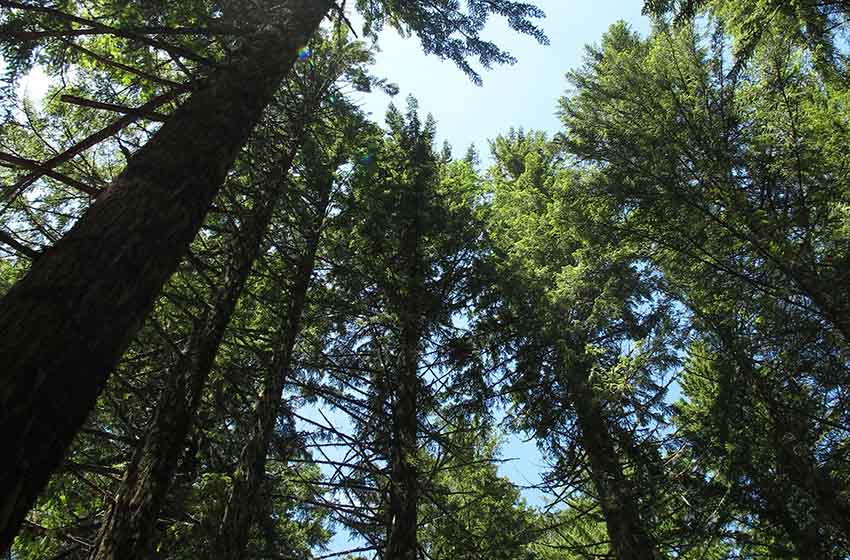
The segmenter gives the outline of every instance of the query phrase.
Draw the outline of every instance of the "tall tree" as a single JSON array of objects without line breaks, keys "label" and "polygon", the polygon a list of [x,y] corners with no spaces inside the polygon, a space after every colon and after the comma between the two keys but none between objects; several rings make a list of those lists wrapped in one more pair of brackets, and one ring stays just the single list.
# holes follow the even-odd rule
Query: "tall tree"
[{"label": "tall tree", "polygon": [[[348,188],[343,190],[328,259],[333,263],[324,304],[336,300],[327,313],[333,318],[321,356],[312,367],[326,376],[323,383],[314,382],[305,389],[333,407],[336,420],[323,422],[326,436],[346,451],[326,458],[336,469],[330,481],[343,503],[337,506],[340,521],[371,548],[391,557],[416,558],[419,553],[420,511],[433,500],[442,505],[445,499],[431,486],[440,468],[451,468],[453,451],[446,438],[456,427],[449,404],[463,399],[461,386],[450,381],[460,373],[448,358],[461,330],[453,323],[471,302],[471,269],[476,259],[479,231],[471,209],[477,182],[467,163],[450,161],[447,154],[440,155],[433,148],[434,124],[430,118],[423,123],[412,100],[405,115],[392,108],[387,117],[388,131],[378,131],[355,168]],[[430,454],[438,455],[440,459],[431,463]]]},{"label": "tall tree", "polygon": [[322,141],[331,145],[321,148],[317,139],[310,141],[302,154],[303,170],[300,178],[308,185],[304,198],[310,201],[298,212],[302,241],[290,276],[281,288],[286,290],[289,301],[273,343],[274,350],[266,368],[259,397],[249,423],[252,427],[241,453],[217,538],[213,544],[213,549],[220,558],[238,559],[242,557],[254,517],[253,513],[255,498],[260,490],[266,467],[266,459],[279,416],[280,402],[294,370],[296,345],[303,325],[302,319],[310,285],[313,279],[324,223],[330,207],[332,193],[338,182],[340,168],[351,159],[352,152],[358,148],[356,141],[357,130],[366,127],[362,118],[340,99],[335,99],[330,110],[337,112],[333,125],[339,129],[338,137],[325,137]]},{"label": "tall tree", "polygon": [[[718,521],[718,533],[728,529],[734,543],[753,554],[765,552],[788,557],[842,557],[846,540],[842,514],[847,506],[843,469],[847,434],[834,420],[847,417],[846,385],[848,328],[846,321],[847,292],[841,288],[848,273],[843,213],[848,198],[846,160],[830,146],[846,143],[847,126],[836,124],[844,118],[846,89],[823,77],[806,52],[780,32],[765,33],[748,57],[748,64],[731,73],[725,29],[709,25],[707,37],[692,25],[673,30],[661,28],[644,40],[620,24],[610,29],[599,48],[590,49],[584,68],[570,74],[577,91],[562,101],[566,148],[588,167],[605,176],[604,190],[625,217],[618,233],[646,247],[646,265],[664,277],[661,286],[683,306],[679,313],[689,320],[695,336],[691,366],[684,369],[686,397],[678,417],[687,435],[682,448],[696,465],[693,483],[721,476],[697,491],[715,502],[718,490],[734,496],[739,512]],[[762,549],[749,540],[769,540]],[[832,496],[822,494],[825,486],[836,489]],[[741,518],[752,520],[739,532]]]},{"label": "tall tree", "polygon": [[[617,559],[660,559],[661,551],[653,536],[650,512],[632,480],[636,467],[628,468],[628,450],[640,444],[635,439],[663,391],[657,383],[670,358],[665,348],[664,307],[652,301],[651,283],[641,275],[633,248],[606,237],[607,223],[616,221],[615,206],[592,196],[594,179],[560,167],[557,149],[541,134],[514,132],[493,142],[495,160],[486,189],[491,201],[483,210],[488,217],[487,234],[493,246],[494,287],[480,328],[494,332],[493,337],[507,361],[516,363],[509,389],[519,405],[517,424],[541,438],[558,469],[566,470],[579,448],[587,455],[586,467],[608,530],[611,552]],[[553,475],[566,483],[570,478],[565,471]],[[637,343],[630,356],[621,349]]]},{"label": "tall tree", "polygon": [[253,35],[240,53],[232,58],[167,121],[157,135],[132,157],[126,169],[77,224],[39,260],[4,297],[0,310],[0,326],[17,336],[3,336],[0,356],[4,364],[2,420],[14,456],[4,464],[0,485],[4,497],[0,513],[0,547],[7,547],[32,503],[90,411],[108,375],[193,238],[236,155],[297,56],[296,50],[306,43],[327,10],[329,3],[303,1],[278,19],[282,32],[264,30]]},{"label": "tall tree", "polygon": [[[217,291],[211,312],[195,326],[183,358],[175,364],[163,391],[144,443],[125,475],[126,487],[121,490],[103,526],[94,559],[127,558],[145,554],[152,526],[181,456],[199,406],[201,397],[226,329],[255,261],[263,248],[263,242],[286,190],[289,169],[312,125],[307,121],[317,119],[322,102],[336,92],[335,82],[343,75],[357,70],[360,76],[367,77],[361,65],[370,58],[358,45],[346,44],[342,37],[334,47],[327,39],[323,44],[318,39],[311,43],[313,55],[309,68],[292,77],[270,113],[265,133],[253,141],[256,167],[266,156],[262,151],[280,151],[279,161],[270,161],[267,171],[259,173],[261,183],[232,244],[232,261],[224,274],[224,285]],[[271,131],[275,120],[283,121],[283,131]],[[296,106],[285,106],[286,99],[296,99]],[[252,502],[250,491],[242,499]]]},{"label": "tall tree", "polygon": [[[4,463],[0,481],[3,499],[0,511],[0,549],[8,546],[27,512],[87,416],[117,360],[151,308],[160,289],[174,271],[199,228],[238,153],[302,49],[333,5],[332,0],[289,0],[283,4],[262,3],[247,12],[251,30],[233,45],[235,49],[197,88],[148,143],[131,157],[125,170],[67,234],[34,263],[28,274],[0,302],[0,323],[6,333],[0,347],[0,357],[5,365],[0,418],[12,438],[6,442],[15,455]],[[461,14],[456,3],[413,3],[418,9],[407,13],[394,3],[361,3],[373,24],[389,17],[410,27],[423,37],[426,49],[464,65],[467,55],[478,55],[485,64],[511,60],[495,46],[478,38],[489,13],[505,14],[514,28],[542,39],[544,35],[527,20],[543,14],[531,5],[502,0],[495,2],[469,1],[469,14]],[[29,14],[49,12],[72,27],[83,23],[75,13],[76,3],[66,12],[8,1],[3,6]],[[108,31],[95,21],[94,31]],[[466,41],[453,37],[464,32]]]}]

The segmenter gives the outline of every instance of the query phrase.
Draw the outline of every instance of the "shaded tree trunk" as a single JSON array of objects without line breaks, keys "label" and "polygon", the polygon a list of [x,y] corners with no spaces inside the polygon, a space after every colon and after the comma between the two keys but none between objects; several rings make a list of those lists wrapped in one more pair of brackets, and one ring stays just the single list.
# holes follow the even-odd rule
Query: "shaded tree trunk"
[{"label": "shaded tree trunk", "polygon": [[573,399],[583,447],[588,456],[590,464],[590,477],[597,492],[611,543],[611,549],[616,560],[658,560],[663,558],[642,522],[632,484],[623,471],[612,432],[608,424],[602,404],[594,389],[589,385],[588,370],[582,363],[569,366],[569,378],[571,395]]},{"label": "shaded tree trunk", "polygon": [[194,238],[236,156],[297,57],[297,50],[308,40],[330,8],[331,0],[288,0],[275,27],[269,27],[247,39],[243,52],[200,88],[129,161],[126,168],[75,226],[34,264],[28,274],[0,301],[0,363],[5,364],[0,383],[0,420],[4,433],[3,448],[10,451],[0,467],[0,550],[7,549],[31,506],[61,461],[72,440],[93,407],[109,375]]},{"label": "shaded tree trunk", "polygon": [[828,543],[823,539],[818,527],[806,519],[795,519],[788,508],[788,501],[793,493],[793,489],[786,483],[780,483],[775,480],[759,477],[753,481],[757,484],[758,493],[765,502],[761,510],[764,516],[773,526],[784,530],[797,557],[802,560],[812,558],[839,560],[844,557],[830,553]]},{"label": "shaded tree trunk", "polygon": [[187,348],[167,375],[167,384],[162,393],[142,446],[136,453],[124,476],[121,489],[102,526],[91,559],[96,560],[129,560],[147,557],[156,520],[173,479],[196,415],[202,394],[226,330],[254,263],[261,251],[263,239],[270,225],[274,210],[280,197],[280,187],[292,163],[300,141],[297,137],[292,146],[268,181],[232,245],[229,267],[225,274],[224,285],[217,291],[211,316],[203,318],[194,328]]},{"label": "shaded tree trunk", "polygon": [[419,494],[419,477],[417,469],[418,398],[419,392],[418,364],[420,359],[422,332],[422,302],[425,295],[420,249],[422,232],[421,215],[426,177],[418,176],[416,181],[404,196],[402,204],[406,220],[401,233],[399,249],[404,275],[404,285],[398,297],[400,333],[397,377],[392,384],[394,388],[394,400],[392,412],[392,436],[390,460],[390,511],[391,519],[388,538],[384,557],[390,560],[416,560],[418,552],[417,527],[418,523],[417,510]]},{"label": "shaded tree trunk", "polygon": [[780,476],[788,479],[798,490],[807,493],[819,526],[825,529],[830,528],[842,540],[845,551],[850,551],[850,505],[842,497],[840,486],[818,467],[810,449],[799,435],[801,426],[797,426],[792,412],[787,418],[780,415],[780,411],[772,410],[775,426],[771,434],[775,449]]},{"label": "shaded tree trunk", "polygon": [[[729,356],[735,360],[736,383],[748,383],[755,394],[753,400],[760,400],[765,404],[769,417],[768,439],[772,445],[776,463],[776,476],[767,479],[754,472],[749,474],[758,485],[757,491],[765,496],[768,503],[767,511],[771,519],[786,530],[795,548],[801,557],[844,558],[846,554],[832,551],[826,531],[841,540],[845,551],[850,547],[850,505],[843,499],[837,483],[818,467],[811,449],[811,421],[783,405],[780,385],[759,373],[752,360],[751,351],[738,345],[732,329],[716,325],[716,330]],[[795,515],[791,507],[793,494],[806,496],[812,514]],[[800,386],[799,392],[806,391]]]},{"label": "shaded tree trunk", "polygon": [[233,476],[233,485],[213,547],[216,557],[225,560],[238,560],[242,558],[249,539],[250,530],[255,519],[256,503],[264,477],[269,445],[273,436],[285,385],[291,373],[294,349],[301,329],[303,312],[310,283],[313,275],[320,238],[333,184],[332,173],[319,184],[319,201],[315,209],[315,217],[307,233],[305,250],[297,264],[290,300],[282,330],[271,365],[266,372],[263,389],[254,413],[252,432],[240,455],[239,461]]}]

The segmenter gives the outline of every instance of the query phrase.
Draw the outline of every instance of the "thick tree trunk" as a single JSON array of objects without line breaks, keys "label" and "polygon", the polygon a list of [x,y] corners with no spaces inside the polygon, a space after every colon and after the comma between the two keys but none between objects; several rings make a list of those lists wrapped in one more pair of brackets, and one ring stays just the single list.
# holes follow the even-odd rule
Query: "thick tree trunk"
[{"label": "thick tree trunk", "polygon": [[226,330],[254,263],[261,251],[263,239],[269,227],[280,193],[280,187],[293,161],[299,140],[295,138],[291,148],[264,186],[231,247],[230,265],[225,273],[224,284],[216,293],[211,316],[201,321],[194,329],[187,349],[168,374],[168,383],[161,395],[142,447],[138,450],[125,474],[121,489],[102,526],[91,559],[96,560],[128,560],[147,557],[156,520],[171,484],[195,418],[202,394]]},{"label": "thick tree trunk", "polygon": [[398,298],[400,333],[397,377],[394,381],[394,396],[392,426],[390,501],[391,523],[384,557],[388,560],[416,560],[418,553],[417,527],[418,523],[417,511],[419,492],[419,477],[417,469],[418,398],[419,390],[418,366],[420,357],[422,333],[423,269],[421,261],[420,244],[422,232],[421,215],[426,177],[420,175],[403,198],[403,210],[406,220],[401,233],[399,249],[401,262],[404,269],[404,286]]},{"label": "thick tree trunk", "polygon": [[285,384],[291,373],[293,352],[301,329],[303,312],[310,283],[314,270],[324,217],[329,203],[333,180],[331,175],[321,183],[315,218],[307,234],[305,252],[298,261],[289,304],[277,349],[264,379],[264,386],[254,413],[252,433],[241,452],[239,462],[233,476],[233,484],[213,548],[217,558],[224,560],[238,560],[242,558],[249,539],[250,530],[255,519],[256,502],[264,477],[269,444],[273,435]]},{"label": "thick tree trunk", "polygon": [[33,502],[61,461],[72,440],[96,402],[108,376],[191,243],[236,156],[296,58],[297,49],[305,44],[331,6],[330,0],[288,0],[276,26],[250,37],[243,52],[193,95],[131,159],[125,170],[80,220],[53,248],[33,264],[31,271],[0,301],[0,363],[4,367],[0,384],[0,425],[4,426],[2,446],[8,452],[0,468],[0,550],[7,549]]},{"label": "thick tree trunk", "polygon": [[612,432],[608,425],[602,405],[593,388],[589,385],[586,366],[580,364],[568,365],[570,386],[582,439],[582,444],[590,463],[590,477],[599,496],[600,504],[606,522],[613,555],[616,560],[658,560],[663,558],[643,525],[632,485],[622,468]]}]

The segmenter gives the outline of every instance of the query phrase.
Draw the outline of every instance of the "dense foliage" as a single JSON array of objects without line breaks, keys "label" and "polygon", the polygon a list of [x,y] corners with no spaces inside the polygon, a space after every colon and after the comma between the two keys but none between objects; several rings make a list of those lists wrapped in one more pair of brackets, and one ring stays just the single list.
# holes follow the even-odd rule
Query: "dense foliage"
[{"label": "dense foliage", "polygon": [[[45,486],[32,505],[17,497],[36,456],[17,446],[0,476],[0,521],[15,560],[143,558],[469,560],[850,559],[850,76],[847,69],[848,2],[750,0],[646,1],[653,29],[646,37],[615,23],[569,75],[570,91],[557,103],[563,129],[554,134],[511,128],[491,141],[486,167],[472,149],[463,160],[435,144],[437,123],[410,98],[378,124],[358,109],[353,92],[397,92],[390,76],[373,76],[374,44],[354,40],[343,7],[328,3],[329,24],[314,32],[278,83],[233,83],[233,76],[266,63],[256,52],[297,23],[301,0],[273,3],[94,0],[0,2],[0,51],[5,70],[0,148],[0,309],[32,295],[27,274],[76,246],[110,249],[113,240],[74,237],[79,223],[101,219],[109,224],[159,209],[179,222],[181,208],[199,220],[187,250],[175,249],[176,268],[124,337],[120,361],[94,384],[97,401],[66,450],[49,446],[58,466],[44,466]],[[514,59],[481,36],[490,15],[503,16],[511,28],[545,42],[534,5],[504,0],[356,1],[368,39],[387,25],[418,36],[424,51],[453,61],[476,82],[472,58],[485,67]],[[181,154],[147,150],[186,123],[202,129],[204,98],[256,103],[256,123],[244,124],[231,161],[213,161],[223,183],[204,190],[210,204],[196,207],[157,184],[145,206],[111,214],[103,209],[144,183],[141,168],[182,158],[202,175],[211,153],[188,145],[226,143],[221,137],[192,137]],[[546,464],[541,483],[523,489],[505,475],[500,448],[507,437],[534,440]],[[26,417],[28,403],[13,400],[20,384],[40,385],[49,371],[30,379],[11,367],[0,373],[3,429]],[[18,98],[14,84],[36,65],[59,77],[42,104]],[[70,406],[87,371],[71,369],[61,379]],[[53,306],[82,272],[42,297]],[[152,222],[129,230],[134,236],[157,235]],[[26,429],[42,420],[52,404],[34,411]],[[0,323],[5,344],[22,334]],[[261,104],[253,94],[264,86],[270,94]],[[108,267],[84,273],[110,278]],[[529,505],[522,490],[544,498]]]}]

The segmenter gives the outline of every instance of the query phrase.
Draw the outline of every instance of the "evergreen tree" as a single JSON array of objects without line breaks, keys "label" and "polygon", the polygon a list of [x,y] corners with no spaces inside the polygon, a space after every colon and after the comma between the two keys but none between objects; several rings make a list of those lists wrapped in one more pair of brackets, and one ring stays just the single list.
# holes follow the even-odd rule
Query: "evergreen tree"
[{"label": "evergreen tree", "polygon": [[[32,266],[27,275],[5,295],[0,310],[0,325],[17,337],[4,337],[0,355],[7,366],[3,383],[2,421],[15,436],[7,444],[16,456],[6,462],[0,482],[4,497],[0,545],[7,546],[36,497],[94,405],[106,379],[198,231],[235,158],[303,48],[334,5],[330,0],[316,1],[289,0],[283,4],[262,3],[234,18],[234,5],[216,6],[205,15],[224,14],[245,25],[243,34],[228,46],[228,55],[195,87],[191,96],[128,161],[128,165],[86,214]],[[502,0],[495,2],[470,1],[467,15],[453,1],[427,8],[414,2],[412,13],[392,3],[362,3],[372,26],[388,17],[415,30],[429,51],[457,62],[470,73],[465,57],[478,56],[485,65],[511,60],[492,44],[477,38],[490,12],[506,15],[515,29],[544,38],[527,18],[542,15],[534,6]],[[35,40],[55,40],[54,32],[27,29],[31,26],[58,20],[67,29],[60,31],[58,39],[76,36],[75,25],[85,26],[97,33],[126,36],[121,30],[125,11],[110,12],[109,4],[92,7],[117,19],[115,26],[78,15],[87,6],[74,2],[64,10],[8,1],[3,5],[11,14],[4,25]],[[208,58],[153,41],[142,33],[129,33],[143,44],[207,64]],[[16,40],[12,50],[18,71],[32,61],[32,41],[21,50]],[[117,3],[135,16],[135,3]],[[453,37],[458,33],[466,34],[467,42]],[[34,179],[27,178],[21,188]]]}]

